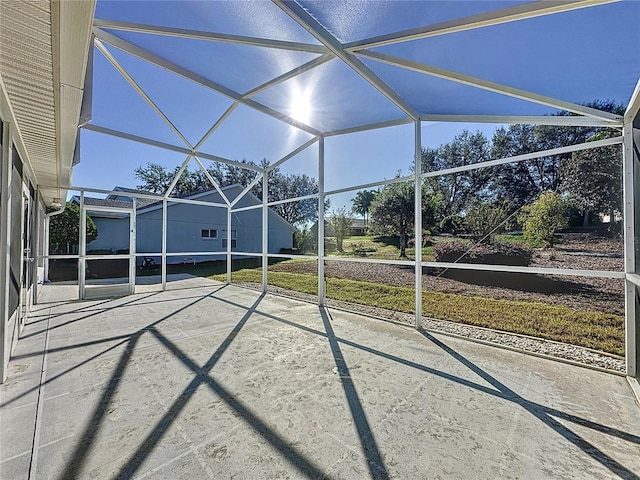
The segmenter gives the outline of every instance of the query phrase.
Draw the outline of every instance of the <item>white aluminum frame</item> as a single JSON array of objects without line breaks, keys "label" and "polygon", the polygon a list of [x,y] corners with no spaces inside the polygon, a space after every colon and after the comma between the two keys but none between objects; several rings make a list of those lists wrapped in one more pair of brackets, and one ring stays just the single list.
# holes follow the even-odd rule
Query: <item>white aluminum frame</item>
[{"label": "white aluminum frame", "polygon": [[317,222],[318,226],[317,233],[318,252],[317,257],[318,281],[318,306],[325,306],[326,287],[325,270],[325,202],[326,196],[324,192],[325,176],[325,146],[324,137],[319,138],[318,159],[318,187],[319,191],[318,196],[318,218]]},{"label": "white aluminum frame", "polygon": [[[635,295],[640,282],[635,271],[633,165],[630,125],[640,109],[640,81],[624,118],[591,108],[451,71],[370,50],[379,46],[479,28],[608,3],[613,0],[582,0],[535,2],[344,44],[340,42],[295,1],[273,0],[275,4],[322,44],[302,43],[97,19],[94,23],[95,46],[172,130],[185,146],[179,146],[92,124],[82,127],[88,130],[184,154],[186,158],[164,195],[126,194],[134,198],[151,198],[163,202],[162,251],[158,254],[129,252],[134,259],[138,256],[162,256],[162,289],[166,289],[166,259],[172,256],[225,255],[227,283],[232,282],[232,257],[260,257],[262,261],[262,290],[267,292],[269,258],[303,258],[318,260],[318,305],[324,305],[326,293],[325,261],[342,261],[413,266],[415,278],[415,326],[420,329],[422,317],[422,268],[427,267],[553,275],[583,276],[626,279],[627,373],[637,376],[637,361]],[[624,147],[625,205],[625,271],[621,272],[503,266],[422,261],[422,241],[421,190],[424,179],[554,155],[623,143]],[[414,182],[415,230],[416,256],[414,260],[377,260],[365,258],[325,257],[324,200],[331,195],[409,181]],[[623,136],[431,172],[421,172],[422,122],[454,122],[606,127],[623,128]],[[332,60],[342,61],[398,108],[398,118],[384,121],[323,132],[252,99],[257,94]],[[107,32],[104,28],[136,32],[316,53],[317,57],[245,93],[237,92]],[[365,58],[543,105],[575,113],[570,116],[466,115],[437,115],[417,111],[374,73],[359,57]],[[325,191],[325,137],[405,125],[414,124],[414,171],[412,175]],[[114,47],[229,98],[233,102],[197,144],[193,146],[109,52],[106,45]],[[230,237],[225,252],[167,252],[167,210],[169,202],[211,206],[226,209],[228,237],[233,228],[232,213],[262,208],[262,252],[232,252]],[[239,105],[247,106],[310,134],[311,138],[265,169],[198,151],[215,130],[228,119]],[[268,253],[268,208],[280,204],[313,198],[318,200],[318,255],[296,255]],[[268,202],[268,173],[318,142],[318,194]],[[215,204],[189,199],[177,199],[170,196],[181,175],[191,161],[195,161],[225,202]],[[256,171],[256,178],[231,202],[206,170],[202,160],[211,160]],[[259,204],[236,208],[240,200],[262,179],[264,196]],[[80,202],[84,207],[84,192],[115,193],[107,190],[71,187],[81,191]],[[77,261],[83,272],[85,259],[80,254]]]},{"label": "white aluminum frame", "polygon": [[[135,294],[136,262],[136,199],[132,198],[132,208],[86,205],[84,191],[80,192],[80,218],[78,264],[78,273],[79,295],[80,300],[100,297],[100,291],[106,292],[106,296],[122,294],[126,287],[126,294]],[[129,220],[129,254],[104,255],[86,255],[86,220],[87,212],[97,212],[121,214],[128,216]],[[129,260],[128,279],[126,283],[118,283],[119,288],[114,287],[114,284],[100,285],[93,285],[87,291],[86,272],[86,266],[88,261],[98,260],[102,261],[124,259]],[[97,293],[88,295],[89,291]]]},{"label": "white aluminum frame", "polygon": [[422,225],[422,185],[423,181],[421,177],[422,153],[422,137],[421,124],[420,120],[416,120],[414,133],[415,137],[414,168],[414,233],[415,255],[414,277],[415,283],[414,287],[415,291],[415,318],[414,322],[417,329],[421,328],[422,324]]},{"label": "white aluminum frame", "polygon": [[410,118],[414,120],[418,119],[419,115],[412,106],[403,99],[392,89],[378,77],[360,60],[346,51],[341,43],[300,5],[293,1],[281,0],[271,0],[300,25],[306,29],[332,53],[357,73]]},{"label": "white aluminum frame", "polygon": [[[34,205],[30,197],[30,192],[27,184],[23,181],[22,185],[21,198],[22,207],[21,208],[22,214],[20,220],[20,226],[21,238],[20,238],[22,258],[20,264],[20,276],[19,281],[20,285],[18,311],[17,319],[20,332],[25,325],[31,306],[31,297],[33,292],[31,292],[30,279],[32,272],[31,264],[33,260],[33,253],[30,247],[32,246],[31,229],[33,210]],[[24,223],[24,214],[27,213],[27,224]],[[24,249],[25,242],[29,247]],[[25,287],[23,290],[23,283]]]},{"label": "white aluminum frame", "polygon": [[638,345],[638,339],[640,328],[640,314],[636,307],[636,299],[640,292],[636,267],[636,242],[638,235],[636,228],[636,193],[635,170],[639,168],[640,156],[637,152],[640,146],[637,142],[640,138],[640,134],[633,124],[640,118],[640,81],[639,79],[624,116],[623,139],[623,186],[624,246],[624,253],[626,280],[625,285],[625,352],[627,375],[638,378],[640,369],[640,345]]},{"label": "white aluminum frame", "polygon": [[0,244],[5,246],[0,255],[0,293],[2,297],[0,303],[0,383],[4,382],[8,376],[7,368],[11,351],[11,338],[12,334],[9,330],[9,292],[10,266],[11,260],[9,247],[11,236],[11,228],[10,209],[12,198],[12,138],[11,132],[12,124],[1,120],[3,135],[1,147],[2,151],[0,157],[2,161],[0,167],[0,178],[2,195],[0,195]]},{"label": "white aluminum frame", "polygon": [[568,0],[560,2],[553,1],[531,2],[516,6],[451,20],[423,27],[420,27],[375,37],[355,42],[347,43],[342,47],[349,52],[353,52],[366,48],[370,48],[464,31],[547,15],[560,13],[571,10],[609,3],[618,0]]},{"label": "white aluminum frame", "polygon": [[618,124],[620,120],[619,116],[588,107],[515,88],[437,67],[369,50],[357,51],[355,55],[398,67],[474,87],[511,97],[578,114]]},{"label": "white aluminum frame", "polygon": [[171,27],[101,19],[94,19],[94,27],[104,28],[112,30],[119,30],[142,33],[147,33],[166,36],[172,36],[182,38],[189,38],[201,40],[241,44],[261,47],[321,54],[327,53],[327,49],[320,45],[301,43],[237,35],[215,33],[211,32]]}]

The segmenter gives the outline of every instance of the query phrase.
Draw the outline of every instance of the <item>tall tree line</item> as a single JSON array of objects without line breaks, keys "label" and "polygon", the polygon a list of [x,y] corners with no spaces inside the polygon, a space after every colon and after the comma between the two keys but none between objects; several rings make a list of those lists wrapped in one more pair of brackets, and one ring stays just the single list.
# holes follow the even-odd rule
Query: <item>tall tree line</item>
[{"label": "tall tree line", "polygon": [[[310,195],[318,192],[317,181],[305,174],[283,174],[278,167],[269,172],[268,181],[268,201],[271,202]],[[137,188],[148,192],[164,194],[179,171],[180,167],[169,169],[161,165],[149,162],[146,166],[137,168],[134,172],[140,183]],[[271,208],[295,227],[315,221],[317,217],[317,199],[307,199],[275,205]],[[236,184],[246,187],[256,178],[257,172],[235,165],[213,162],[207,169],[208,173],[220,187]],[[173,196],[184,197],[211,190],[214,188],[206,174],[201,170],[193,170],[185,169],[182,173],[172,192]],[[258,182],[250,191],[261,200],[263,191],[262,182]],[[258,166],[263,168],[269,165],[265,159],[259,165],[252,161],[242,160],[241,163],[251,166]]]},{"label": "tall tree line", "polygon": [[[435,221],[442,221],[453,215],[464,215],[476,204],[485,202],[507,204],[514,210],[531,203],[543,193],[548,191],[562,194],[569,199],[587,222],[590,214],[614,214],[620,207],[622,192],[622,160],[620,146],[609,146],[511,163],[495,167],[481,168],[455,174],[433,177],[428,177],[426,181],[436,204]],[[482,132],[471,133],[465,130],[451,141],[436,148],[422,148],[422,171],[427,172],[509,157],[582,143],[620,135],[619,130],[599,127],[573,127],[518,124],[496,129],[490,141]],[[597,102],[586,105],[604,111],[623,114],[622,107],[611,102]]]}]

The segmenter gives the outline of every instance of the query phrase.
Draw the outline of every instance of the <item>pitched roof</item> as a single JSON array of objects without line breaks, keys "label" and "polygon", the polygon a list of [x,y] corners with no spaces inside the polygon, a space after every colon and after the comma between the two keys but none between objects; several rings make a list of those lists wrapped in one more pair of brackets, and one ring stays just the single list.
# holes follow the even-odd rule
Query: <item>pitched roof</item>
[{"label": "pitched roof", "polygon": [[352,218],[350,227],[353,228],[365,228],[365,224],[364,219],[360,218]]},{"label": "pitched roof", "polygon": [[[143,194],[156,195],[152,192],[140,189],[134,189],[120,186],[116,186],[113,190],[114,192],[131,193],[141,193]],[[146,198],[141,198],[137,197],[136,200],[136,207],[139,209],[144,208],[150,205],[158,202],[158,200]],[[121,195],[114,193],[107,195],[106,199],[111,200],[121,200],[123,197],[129,200],[123,200],[129,202],[129,206],[126,208],[130,208],[133,197],[129,197],[126,195]]]},{"label": "pitched roof", "polygon": [[[349,220],[351,221],[350,228],[365,228],[365,224],[363,219],[361,218],[350,218]],[[331,216],[326,216],[325,219],[325,223],[326,223],[330,222],[331,218]]]},{"label": "pitched roof", "polygon": [[[84,200],[85,205],[92,206],[100,206],[120,208],[130,209],[132,202],[125,201],[106,198],[107,199],[101,199],[89,197],[85,197]],[[79,203],[79,197],[74,195],[73,200]]]},{"label": "pitched roof", "polygon": [[[128,197],[125,193],[138,193],[156,195],[152,192],[115,186],[113,192],[122,192],[123,195],[112,193],[103,199],[85,196],[84,200],[85,205],[110,207],[132,209],[132,197]],[[139,214],[154,210],[162,207],[162,200],[158,199],[140,198],[136,198],[137,213]],[[235,199],[245,188],[239,184],[234,184],[219,188],[222,192],[233,189],[238,191],[234,197],[229,196],[230,201]],[[214,189],[180,198],[187,199],[196,200],[205,196],[219,193]],[[297,229],[288,222],[273,209],[268,208],[272,215],[294,231]],[[248,192],[245,197],[252,199],[257,203],[262,201],[252,193]],[[73,196],[71,201],[80,204],[79,196]],[[172,199],[173,198],[168,197],[169,203]],[[169,206],[174,205],[170,202]],[[124,198],[129,200],[122,200]]]}]

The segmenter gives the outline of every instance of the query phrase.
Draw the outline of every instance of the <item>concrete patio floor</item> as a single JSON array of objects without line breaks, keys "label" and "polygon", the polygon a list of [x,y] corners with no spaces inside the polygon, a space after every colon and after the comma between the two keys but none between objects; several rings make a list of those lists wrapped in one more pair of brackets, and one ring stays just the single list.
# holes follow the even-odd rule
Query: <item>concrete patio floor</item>
[{"label": "concrete patio floor", "polygon": [[174,282],[167,292],[146,292],[122,298],[81,302],[60,302],[66,287],[46,285],[11,360],[9,381],[0,387],[0,475],[1,479],[144,478],[156,479],[379,478],[420,479],[487,478],[564,479],[640,478],[640,410],[624,377],[434,334],[297,301],[197,279]]}]

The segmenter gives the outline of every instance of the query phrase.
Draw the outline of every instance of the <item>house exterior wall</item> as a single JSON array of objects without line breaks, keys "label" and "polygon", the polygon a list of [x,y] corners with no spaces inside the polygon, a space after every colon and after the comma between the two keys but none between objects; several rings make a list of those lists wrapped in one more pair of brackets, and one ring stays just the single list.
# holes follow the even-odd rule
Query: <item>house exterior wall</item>
[{"label": "house exterior wall", "polygon": [[33,171],[29,162],[21,156],[17,143],[22,142],[18,132],[11,123],[5,121],[4,111],[8,104],[7,98],[0,94],[0,234],[2,249],[0,260],[0,384],[6,380],[9,359],[25,324],[28,313],[37,295],[37,264],[33,259],[40,251],[39,242],[45,209],[41,198],[37,193]]},{"label": "house exterior wall", "polygon": [[[227,250],[223,244],[224,232],[227,228],[227,209],[222,207],[175,203],[169,202],[167,210],[167,253],[210,252],[223,252]],[[162,249],[162,205],[139,210],[136,217],[136,253],[160,254]],[[232,213],[232,231],[236,231],[236,245],[232,251],[258,253],[262,252],[262,209]],[[107,249],[115,250],[128,248],[129,218],[105,218],[89,212],[98,229],[98,238],[87,245],[87,251]],[[269,253],[279,253],[281,248],[291,248],[293,244],[293,228],[269,209]],[[239,201],[236,207],[255,205],[259,202],[255,197],[248,195]],[[223,203],[218,193],[212,193],[197,199],[217,203]],[[215,260],[225,259],[225,255],[195,256],[196,261]],[[181,263],[186,260],[184,255],[168,257],[167,263]],[[217,234],[216,238],[203,238],[202,229],[215,230]],[[240,188],[224,191],[232,199],[240,193]]]}]

